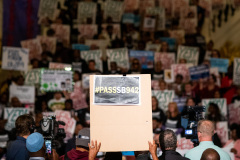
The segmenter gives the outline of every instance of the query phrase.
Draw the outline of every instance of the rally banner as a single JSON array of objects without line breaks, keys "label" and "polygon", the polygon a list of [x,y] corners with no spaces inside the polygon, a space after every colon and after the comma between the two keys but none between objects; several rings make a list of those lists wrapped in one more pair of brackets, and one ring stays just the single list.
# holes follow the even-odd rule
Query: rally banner
[{"label": "rally banner", "polygon": [[55,35],[58,41],[61,42],[62,42],[62,43],[65,47],[69,47],[70,41],[70,27],[69,25],[57,24],[52,24],[51,27],[55,32]]},{"label": "rally banner", "polygon": [[189,68],[189,72],[190,74],[191,80],[194,80],[205,79],[209,77],[209,71],[210,73],[209,68],[207,65],[201,65],[199,66],[194,66]]},{"label": "rally banner", "polygon": [[7,119],[8,120],[6,124],[5,123],[5,128],[7,131],[11,131],[14,127],[15,129],[15,122],[16,120],[20,115],[29,114],[29,109],[25,108],[4,108],[4,119]]},{"label": "rally banner", "polygon": [[211,69],[213,67],[217,67],[219,72],[223,73],[227,73],[229,64],[229,59],[215,58],[210,58]]},{"label": "rally banner", "polygon": [[164,42],[167,42],[168,46],[170,51],[172,51],[176,50],[176,44],[177,42],[175,38],[164,37],[160,37],[160,40]]},{"label": "rally banner", "polygon": [[154,52],[150,51],[139,51],[131,50],[130,53],[130,60],[135,59],[133,58],[137,58],[141,64],[143,70],[144,69],[152,69],[153,67],[154,56]]},{"label": "rally banner", "polygon": [[29,57],[29,51],[28,49],[13,47],[3,47],[2,50],[2,69],[10,70],[27,71],[28,67]]},{"label": "rally banner", "polygon": [[72,69],[72,66],[70,64],[58,63],[54,62],[50,62],[49,65],[49,69],[57,69],[70,70]]},{"label": "rally banner", "polygon": [[179,74],[183,76],[183,82],[188,82],[190,79],[189,71],[189,67],[193,66],[190,64],[173,64],[171,67],[174,77],[175,80],[176,75]]},{"label": "rally banner", "polygon": [[180,29],[176,30],[169,30],[168,33],[169,33],[171,38],[175,38],[177,40],[177,44],[180,45],[185,43],[185,31],[183,29]]},{"label": "rally banner", "polygon": [[82,51],[81,54],[81,58],[85,60],[87,62],[90,60],[95,60],[96,68],[97,69],[98,69],[102,72],[103,70],[102,65],[102,61],[101,59],[102,55],[102,51],[100,50],[91,50],[89,51]]},{"label": "rally banner", "polygon": [[159,103],[159,106],[158,107],[162,109],[162,110],[166,112],[168,109],[168,104],[171,102],[173,102],[173,99],[175,95],[174,90],[170,90],[160,91],[155,90],[153,91],[152,92],[152,96],[155,96],[157,99]]},{"label": "rally banner", "polygon": [[180,18],[180,13],[182,8],[187,8],[189,5],[189,0],[172,0],[172,17],[178,18],[179,16]]},{"label": "rally banner", "polygon": [[[57,38],[55,37],[41,36],[37,36],[37,39],[39,39],[41,44],[41,45],[46,47],[45,50],[51,52],[53,54],[55,54],[56,48]],[[42,49],[44,52],[43,46]]]},{"label": "rally banner", "polygon": [[172,52],[168,53],[159,52],[155,52],[154,59],[154,61],[155,63],[159,61],[162,63],[162,69],[171,69],[171,65],[174,64],[175,64],[175,53]]},{"label": "rally banner", "polygon": [[106,52],[108,59],[108,67],[110,71],[110,63],[112,62],[116,62],[118,67],[129,69],[129,61],[128,52],[127,48],[121,48],[117,49],[107,49],[107,52]]},{"label": "rally banner", "polygon": [[229,118],[228,116],[229,123],[230,125],[234,123],[240,124],[240,102],[238,101],[234,101],[236,102],[229,105],[228,106]]},{"label": "rally banner", "polygon": [[228,122],[226,121],[220,121],[222,122],[217,122],[216,125],[216,129],[215,129],[217,133],[218,136],[221,141],[223,147],[228,140],[229,140],[228,135]]},{"label": "rally banner", "polygon": [[106,21],[108,17],[111,17],[112,21],[115,22],[119,22],[121,21],[123,12],[124,2],[118,1],[107,1],[105,2],[104,11],[104,17]]},{"label": "rally banner", "polygon": [[52,20],[54,20],[54,17],[55,11],[57,8],[58,0],[41,0],[40,3],[38,13],[38,17],[46,17]]},{"label": "rally banner", "polygon": [[153,44],[147,43],[149,44],[146,44],[145,50],[148,51],[159,52],[161,47],[161,44]]},{"label": "rally banner", "polygon": [[[116,35],[114,36],[117,36],[119,39],[121,36],[121,29],[120,24],[103,24],[101,25],[102,31],[101,33],[104,35],[105,34],[109,34],[107,32],[107,28],[108,26],[112,26],[113,28],[112,36]],[[111,37],[113,38],[115,37]]]},{"label": "rally banner", "polygon": [[85,39],[93,39],[94,36],[97,35],[98,31],[98,26],[95,24],[82,24],[78,25],[78,30],[80,34],[79,33],[78,39],[84,38]]},{"label": "rally banner", "polygon": [[90,50],[90,47],[86,45],[82,44],[72,44],[72,49],[75,50],[86,51]]},{"label": "rally banner", "polygon": [[23,86],[11,85],[9,91],[10,91],[10,95],[9,100],[11,100],[11,98],[16,97],[18,98],[20,102],[25,104],[30,103],[35,103],[35,87],[33,86]]},{"label": "rally banner", "polygon": [[140,77],[138,76],[99,76],[95,75],[94,77],[93,98],[93,104],[98,105],[139,105],[141,104],[140,93]]},{"label": "rally banner", "polygon": [[78,5],[78,20],[79,24],[87,24],[88,21],[92,22],[91,23],[91,24],[95,24],[96,19],[97,5],[96,3],[92,2],[79,2]]},{"label": "rally banner", "polygon": [[40,76],[41,70],[39,69],[31,69],[33,70],[29,70],[25,75],[25,85],[36,85],[40,83]]},{"label": "rally banner", "polygon": [[221,110],[221,115],[225,117],[226,119],[227,113],[227,103],[225,98],[214,98],[210,99],[202,99],[202,105],[206,107],[206,115],[208,112],[208,108],[210,103],[214,103],[218,105],[220,112]]},{"label": "rally banner", "polygon": [[181,45],[179,46],[178,47],[177,60],[178,64],[181,59],[184,59],[188,62],[186,63],[190,63],[194,65],[194,66],[198,65],[199,53],[199,49],[198,47],[194,47],[184,46]]},{"label": "rally banner", "polygon": [[42,70],[41,73],[41,83],[40,90],[48,92],[53,91],[72,91],[73,89],[73,84],[72,86],[73,78],[73,73],[72,71],[58,70]]},{"label": "rally banner", "polygon": [[233,83],[236,85],[240,85],[240,58],[234,58],[234,66],[233,79]]},{"label": "rally banner", "polygon": [[130,0],[124,0],[124,11],[127,12],[132,12],[138,9],[139,7],[139,0],[134,0],[128,1]]},{"label": "rally banner", "polygon": [[35,59],[36,59],[40,60],[41,58],[42,51],[42,47],[39,39],[31,39],[27,40],[21,41],[21,44],[22,48],[26,48],[29,49],[29,58],[30,60]]}]

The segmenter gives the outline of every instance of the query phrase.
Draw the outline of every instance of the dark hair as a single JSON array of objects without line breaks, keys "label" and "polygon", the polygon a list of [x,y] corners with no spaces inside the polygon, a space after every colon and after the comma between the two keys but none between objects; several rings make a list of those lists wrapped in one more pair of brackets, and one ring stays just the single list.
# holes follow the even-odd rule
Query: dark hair
[{"label": "dark hair", "polygon": [[73,106],[73,102],[72,99],[68,99],[64,101],[66,102],[64,103],[70,103],[72,107]]},{"label": "dark hair", "polygon": [[204,152],[203,152],[200,160],[214,160],[212,159],[216,160],[220,160],[220,156],[217,151],[211,148],[206,149]]},{"label": "dark hair", "polygon": [[231,123],[230,129],[231,131],[236,130],[236,134],[238,139],[240,139],[240,127],[237,123],[233,123],[232,125]]},{"label": "dark hair", "polygon": [[183,80],[183,76],[181,74],[177,74],[176,77],[177,78],[181,78],[179,79]]},{"label": "dark hair", "polygon": [[177,138],[175,134],[172,130],[168,129],[165,129],[167,130],[161,132],[159,138],[159,140],[161,148],[163,151],[168,150],[176,150],[177,146]]},{"label": "dark hair", "polygon": [[95,61],[96,60],[90,59],[88,62],[88,64],[91,62],[95,64],[96,64]]},{"label": "dark hair", "polygon": [[216,76],[213,74],[211,74],[211,75],[213,79],[215,83],[217,80]]},{"label": "dark hair", "polygon": [[22,136],[30,134],[34,124],[35,124],[33,117],[28,114],[26,114],[19,116],[16,120],[15,124],[16,130],[16,132],[18,136]]}]

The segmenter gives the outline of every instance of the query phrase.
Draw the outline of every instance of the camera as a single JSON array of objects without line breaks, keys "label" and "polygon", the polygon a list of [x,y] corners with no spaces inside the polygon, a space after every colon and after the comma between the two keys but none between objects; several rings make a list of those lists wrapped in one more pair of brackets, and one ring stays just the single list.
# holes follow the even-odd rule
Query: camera
[{"label": "camera", "polygon": [[55,116],[46,116],[48,117],[43,117],[43,118],[40,124],[41,124],[41,132],[44,138],[45,142],[46,149],[46,153],[50,153],[51,155],[52,149],[52,148],[56,149],[61,147],[62,145],[62,143],[61,143],[64,137],[65,139],[66,135],[66,134],[63,128],[59,128],[59,125],[63,125],[64,127],[65,123],[62,121],[57,121]]},{"label": "camera", "polygon": [[195,146],[199,144],[197,133],[197,125],[200,120],[204,119],[205,115],[205,106],[197,106],[191,107],[193,106],[188,106],[184,108],[186,109],[184,110],[183,110],[181,118],[181,124],[184,129],[185,129],[185,133],[186,139],[192,139],[190,140],[194,143],[194,147]]}]

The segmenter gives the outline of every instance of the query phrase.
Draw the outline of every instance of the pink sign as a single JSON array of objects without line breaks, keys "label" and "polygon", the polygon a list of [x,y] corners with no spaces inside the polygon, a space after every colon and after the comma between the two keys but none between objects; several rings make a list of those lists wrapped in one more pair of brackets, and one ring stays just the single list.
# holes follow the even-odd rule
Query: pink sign
[{"label": "pink sign", "polygon": [[80,32],[79,37],[80,38],[84,37],[84,38],[88,39],[92,39],[97,33],[98,32],[98,28],[97,25],[93,24],[80,24],[82,25],[78,25],[78,31]]},{"label": "pink sign", "polygon": [[52,24],[51,27],[55,32],[55,36],[56,36],[58,41],[62,42],[65,47],[68,47],[70,43],[70,27],[69,25],[57,24]]},{"label": "pink sign", "polygon": [[81,84],[77,83],[76,82],[74,86],[74,90],[70,95],[71,100],[72,99],[73,103],[73,107],[75,110],[84,109],[82,108],[87,108],[88,106],[86,102],[86,96],[83,92],[82,87],[81,89]]},{"label": "pink sign", "polygon": [[238,101],[237,103],[231,104],[228,106],[229,116],[229,121],[230,125],[234,123],[240,124],[240,105]]},{"label": "pink sign", "polygon": [[182,138],[178,140],[178,142],[177,149],[184,150],[189,150],[193,148],[194,146],[193,145],[193,141],[192,143],[190,139]]},{"label": "pink sign", "polygon": [[41,59],[41,57],[42,49],[41,44],[39,39],[31,39],[27,40],[21,41],[21,44],[22,48],[26,48],[29,49],[29,58],[30,60],[35,58],[39,60]]},{"label": "pink sign", "polygon": [[37,39],[41,40],[40,41],[41,45],[46,45],[46,51],[48,51],[52,53],[53,55],[55,53],[56,49],[56,45],[57,41],[56,37],[52,37],[42,36],[37,36]]},{"label": "pink sign", "polygon": [[189,69],[188,68],[192,65],[186,64],[173,64],[172,66],[172,70],[174,75],[174,79],[178,73],[179,74],[183,76],[183,82],[188,82],[190,79],[189,73]]},{"label": "pink sign", "polygon": [[167,69],[171,69],[171,65],[174,64],[175,64],[175,53],[167,53],[159,52],[155,52],[154,59],[155,64],[156,62],[161,61],[162,65],[162,69],[164,70]]},{"label": "pink sign", "polygon": [[228,123],[227,121],[223,121],[221,122],[217,122],[216,125],[216,131],[218,135],[220,140],[221,140],[222,145],[224,146],[225,144],[228,140]]}]

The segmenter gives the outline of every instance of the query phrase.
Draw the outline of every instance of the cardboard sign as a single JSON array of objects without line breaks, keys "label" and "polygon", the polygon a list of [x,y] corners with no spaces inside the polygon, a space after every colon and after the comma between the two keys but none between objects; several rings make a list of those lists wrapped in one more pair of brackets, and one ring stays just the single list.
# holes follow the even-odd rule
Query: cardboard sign
[{"label": "cardboard sign", "polygon": [[159,103],[159,106],[158,107],[162,109],[162,110],[166,112],[168,109],[168,104],[171,102],[173,102],[173,99],[175,95],[175,92],[172,90],[159,91],[155,90],[156,91],[152,91],[152,96],[155,96],[157,99]]},{"label": "cardboard sign", "polygon": [[15,129],[15,122],[17,118],[21,115],[27,114],[29,113],[29,109],[25,108],[5,108],[4,111],[4,119],[7,119],[8,120],[6,124],[5,123],[5,128],[7,131],[11,131],[14,127]]},{"label": "cardboard sign", "polygon": [[70,64],[58,63],[54,62],[50,62],[49,65],[49,69],[57,69],[70,70],[72,69],[72,66]]},{"label": "cardboard sign", "polygon": [[82,44],[72,44],[72,49],[77,50],[83,51],[87,51],[91,48],[89,46]]},{"label": "cardboard sign", "polygon": [[218,135],[220,140],[221,140],[222,145],[224,146],[226,142],[227,142],[229,138],[228,137],[228,123],[227,121],[223,121],[221,122],[217,122],[216,125],[216,129],[217,135]]},{"label": "cardboard sign", "polygon": [[23,86],[11,85],[9,91],[10,91],[10,95],[9,100],[11,100],[11,98],[16,97],[20,100],[21,103],[35,103],[35,87],[33,86]]},{"label": "cardboard sign", "polygon": [[57,41],[56,37],[52,37],[42,36],[37,36],[37,39],[39,39],[42,46],[43,44],[46,45],[46,51],[48,51],[52,53],[53,55],[55,53],[56,49],[56,45]]},{"label": "cardboard sign", "polygon": [[205,79],[209,77],[209,71],[210,73],[209,68],[207,65],[200,65],[202,66],[198,66],[190,67],[189,70],[190,75],[191,79],[192,80]]},{"label": "cardboard sign", "polygon": [[[99,106],[93,104],[93,97],[94,91],[93,87],[94,76],[90,76],[90,125],[90,134],[91,140],[97,139],[101,144],[100,151],[109,151],[113,152],[120,151],[140,151],[149,149],[148,141],[152,141],[153,137],[152,132],[152,122],[151,99],[151,84],[150,75],[135,75],[140,77],[141,81],[140,86],[141,90],[139,94],[141,101],[141,106],[129,106],[115,105]],[[128,144],[131,140],[131,145]],[[142,134],[135,134],[140,133]]]},{"label": "cardboard sign", "polygon": [[153,44],[147,43],[146,46],[145,50],[148,51],[159,52],[161,47],[161,44]]},{"label": "cardboard sign", "polygon": [[175,78],[174,79],[174,75],[171,69],[165,69],[164,72],[164,81],[167,83],[173,83]]},{"label": "cardboard sign", "polygon": [[2,50],[2,69],[13,70],[23,71],[27,71],[28,67],[29,57],[29,51],[30,50],[21,48],[13,47],[3,47]]},{"label": "cardboard sign", "polygon": [[25,85],[36,85],[40,83],[40,76],[41,70],[39,69],[31,69],[33,70],[29,70],[25,75]]},{"label": "cardboard sign", "polygon": [[179,74],[183,76],[183,82],[188,82],[190,79],[189,71],[189,67],[193,66],[190,64],[173,64],[171,67],[174,77],[175,80],[176,75]]},{"label": "cardboard sign", "polygon": [[175,53],[172,52],[168,53],[159,52],[155,52],[154,59],[154,61],[155,63],[159,61],[162,63],[162,69],[171,69],[171,65],[174,64],[175,64]]},{"label": "cardboard sign", "polygon": [[240,124],[240,105],[239,101],[238,101],[234,103],[229,105],[228,106],[229,118],[228,116],[229,123],[230,125],[234,123]]},{"label": "cardboard sign", "polygon": [[29,49],[29,58],[30,60],[35,58],[36,59],[40,60],[41,58],[42,51],[42,47],[39,39],[31,39],[22,41],[21,40],[21,44],[22,48],[26,48]]},{"label": "cardboard sign", "polygon": [[202,105],[206,107],[206,115],[208,112],[209,103],[214,103],[218,105],[220,112],[221,110],[222,117],[223,115],[226,119],[227,113],[227,106],[226,99],[224,98],[214,98],[210,99],[202,99]]},{"label": "cardboard sign", "polygon": [[96,64],[95,68],[100,70],[101,72],[103,71],[102,66],[102,61],[101,59],[102,55],[102,51],[100,50],[92,50],[88,51],[82,51],[81,54],[82,59],[83,59],[87,62],[90,60],[95,60],[95,64]]},{"label": "cardboard sign", "polygon": [[172,0],[172,16],[175,17],[175,18],[180,16],[181,9],[183,8],[187,8],[189,5],[189,0]]},{"label": "cardboard sign", "polygon": [[233,79],[233,83],[236,85],[240,85],[240,58],[234,58],[234,66]]},{"label": "cardboard sign", "polygon": [[51,27],[55,32],[55,36],[56,36],[58,41],[62,42],[62,44],[66,47],[68,47],[70,43],[70,27],[69,25],[57,24],[52,24]]},{"label": "cardboard sign", "polygon": [[72,98],[73,104],[73,108],[76,110],[81,110],[79,109],[87,108],[88,106],[86,102],[86,96],[83,92],[81,85],[81,83],[80,85],[77,81],[77,84],[76,82],[74,86],[74,90],[70,95],[71,100]]},{"label": "cardboard sign", "polygon": [[178,64],[180,59],[184,59],[188,62],[186,63],[190,63],[196,66],[197,65],[198,65],[199,53],[199,49],[200,48],[196,47],[180,46],[182,45],[178,46],[177,63],[178,61]]},{"label": "cardboard sign", "polygon": [[71,71],[59,70],[42,70],[41,73],[41,85],[40,90],[47,91],[45,92],[54,91],[72,91],[73,89],[72,83],[73,79],[73,73]]},{"label": "cardboard sign", "polygon": [[174,51],[176,48],[176,39],[174,38],[165,37],[161,37],[160,40],[168,43],[169,49],[170,51]]},{"label": "cardboard sign", "polygon": [[229,64],[229,59],[215,58],[210,58],[211,69],[213,67],[217,67],[219,72],[223,73],[227,73]]},{"label": "cardboard sign", "polygon": [[97,4],[93,2],[79,2],[78,5],[78,20],[80,24],[86,24],[88,20],[89,19],[90,19],[92,23],[90,24],[95,24],[96,18]]},{"label": "cardboard sign", "polygon": [[130,53],[130,60],[134,59],[132,58],[137,58],[141,64],[143,70],[144,69],[152,69],[153,67],[154,56],[154,52],[150,51],[139,51],[131,50]]},{"label": "cardboard sign", "polygon": [[105,20],[109,17],[111,17],[113,22],[120,22],[122,18],[123,10],[124,5],[123,7],[124,2],[118,1],[106,1],[105,3],[104,12],[104,16]]},{"label": "cardboard sign", "polygon": [[170,30],[168,31],[170,35],[171,38],[175,38],[177,40],[177,44],[180,45],[185,43],[185,31],[183,29],[180,29],[176,30]]},{"label": "cardboard sign", "polygon": [[120,48],[118,49],[107,49],[107,50],[106,54],[107,52],[108,62],[108,67],[110,71],[110,63],[112,62],[116,62],[118,67],[129,69],[129,61],[128,52],[127,48]]},{"label": "cardboard sign", "polygon": [[124,11],[126,12],[130,12],[138,9],[139,7],[139,0],[134,0],[128,1],[130,0],[124,0]]},{"label": "cardboard sign", "polygon": [[98,30],[98,26],[95,24],[81,24],[79,25],[78,26],[78,30],[80,33],[78,38],[81,39],[79,38],[92,39],[96,34],[97,36]]},{"label": "cardboard sign", "polygon": [[50,0],[52,1],[46,0],[41,0],[40,3],[38,12],[38,16],[41,17],[47,17],[53,20],[54,20],[54,15],[55,11],[57,8],[58,0]]},{"label": "cardboard sign", "polygon": [[102,32],[100,33],[104,34],[102,35],[107,34],[107,26],[109,26],[109,25],[113,27],[113,34],[111,35],[116,35],[119,39],[121,36],[121,29],[120,24],[103,24],[101,25],[102,29]]}]

